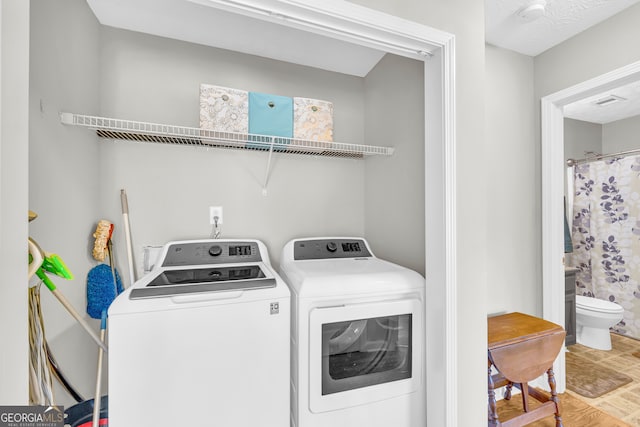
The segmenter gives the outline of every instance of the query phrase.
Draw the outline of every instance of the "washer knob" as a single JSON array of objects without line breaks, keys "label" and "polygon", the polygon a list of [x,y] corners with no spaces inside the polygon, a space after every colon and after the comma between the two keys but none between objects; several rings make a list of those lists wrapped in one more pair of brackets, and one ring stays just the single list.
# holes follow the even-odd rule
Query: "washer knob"
[{"label": "washer knob", "polygon": [[212,256],[218,256],[222,254],[222,249],[219,245],[215,245],[211,247],[210,246],[209,253]]},{"label": "washer knob", "polygon": [[335,252],[337,249],[337,244],[334,242],[329,242],[326,246],[327,250],[330,252]]}]

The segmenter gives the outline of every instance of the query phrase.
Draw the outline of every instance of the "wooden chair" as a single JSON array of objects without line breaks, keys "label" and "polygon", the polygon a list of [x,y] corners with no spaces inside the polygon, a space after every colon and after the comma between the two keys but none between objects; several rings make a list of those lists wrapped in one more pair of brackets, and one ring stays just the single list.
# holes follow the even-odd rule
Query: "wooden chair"
[{"label": "wooden chair", "polygon": [[[511,313],[488,318],[488,397],[489,403],[488,426],[520,427],[554,414],[557,427],[563,427],[552,366],[563,345],[566,333],[562,327],[539,318],[520,313]],[[496,410],[495,389],[506,385],[505,399],[510,399],[513,385],[522,391],[523,414],[501,423]],[[547,374],[550,388],[550,397],[527,384],[545,373]],[[532,397],[543,404],[531,411],[528,398]],[[498,373],[492,375],[492,365]]]}]

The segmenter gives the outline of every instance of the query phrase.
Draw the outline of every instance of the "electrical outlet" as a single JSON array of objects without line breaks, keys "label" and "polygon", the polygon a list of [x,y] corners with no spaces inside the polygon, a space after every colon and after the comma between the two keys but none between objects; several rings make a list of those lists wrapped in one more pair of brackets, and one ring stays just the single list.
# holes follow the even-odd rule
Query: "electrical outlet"
[{"label": "electrical outlet", "polygon": [[220,225],[223,223],[223,208],[220,206],[210,206],[210,224],[214,225],[216,223],[216,219],[215,219],[217,216],[217,224]]}]

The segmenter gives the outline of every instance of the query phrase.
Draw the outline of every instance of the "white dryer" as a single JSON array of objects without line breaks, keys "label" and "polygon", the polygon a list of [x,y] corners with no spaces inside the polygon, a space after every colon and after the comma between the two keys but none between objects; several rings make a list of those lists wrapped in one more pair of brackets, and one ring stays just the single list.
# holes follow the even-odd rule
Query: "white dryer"
[{"label": "white dryer", "polygon": [[113,427],[147,426],[162,427],[189,426],[264,427],[282,427],[289,424],[289,375],[290,293],[286,285],[271,267],[266,247],[258,240],[197,240],[167,243],[163,248],[161,260],[153,270],[116,298],[109,310],[109,424]]},{"label": "white dryer", "polygon": [[365,425],[369,427],[418,427],[426,425],[425,370],[425,318],[424,314],[425,280],[421,275],[411,270],[375,257],[364,238],[309,238],[289,241],[283,249],[280,274],[292,291],[291,419],[293,427],[313,427]]}]

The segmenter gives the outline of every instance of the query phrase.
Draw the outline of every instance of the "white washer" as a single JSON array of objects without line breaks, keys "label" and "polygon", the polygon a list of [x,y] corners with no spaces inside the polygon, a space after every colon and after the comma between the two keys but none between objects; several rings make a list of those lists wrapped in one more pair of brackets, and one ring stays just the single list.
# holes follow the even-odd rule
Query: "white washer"
[{"label": "white washer", "polygon": [[113,427],[148,426],[161,427],[196,426],[255,427],[283,427],[289,424],[290,291],[271,266],[266,247],[258,240],[193,240],[165,244],[158,266],[115,299],[109,310],[109,425]]},{"label": "white washer", "polygon": [[291,419],[293,427],[314,427],[364,425],[371,427],[417,427],[426,425],[424,311],[425,280],[421,275],[411,270],[375,257],[364,238],[309,238],[289,241],[283,249],[280,274],[292,291]]}]

